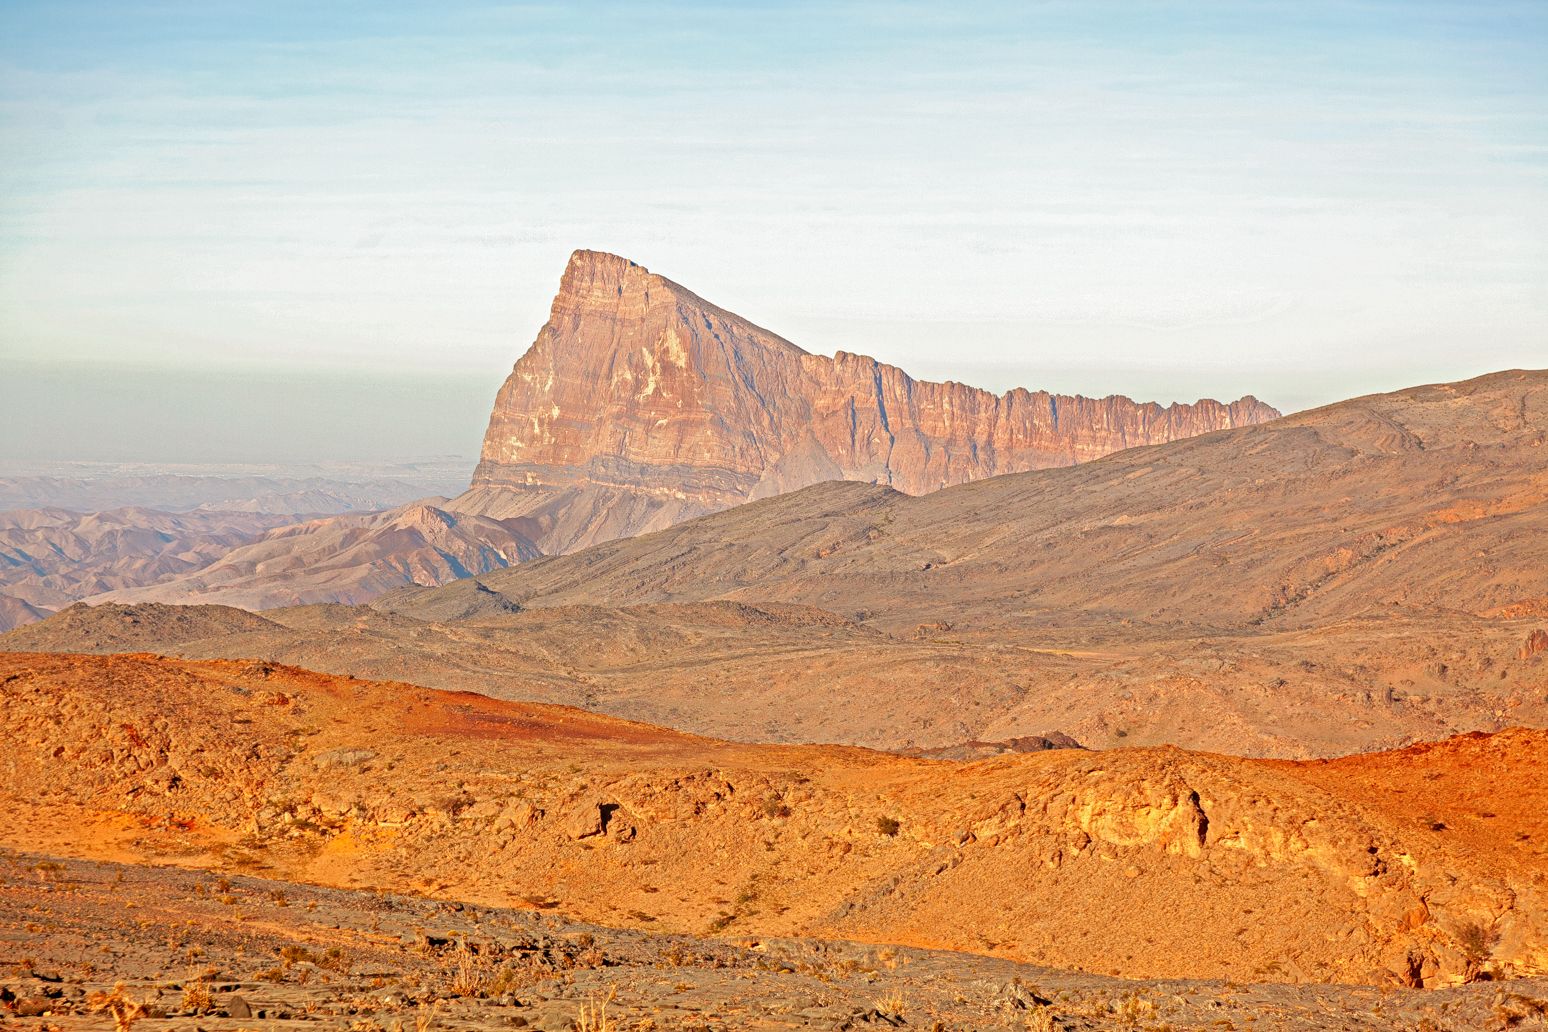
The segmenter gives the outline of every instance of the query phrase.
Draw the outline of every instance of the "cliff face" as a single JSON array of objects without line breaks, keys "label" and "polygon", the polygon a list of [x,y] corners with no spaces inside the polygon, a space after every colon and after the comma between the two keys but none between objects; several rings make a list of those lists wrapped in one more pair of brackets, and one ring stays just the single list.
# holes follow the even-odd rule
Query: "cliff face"
[{"label": "cliff face", "polygon": [[498,393],[472,488],[454,504],[463,511],[530,519],[529,534],[549,553],[662,527],[699,514],[831,479],[865,480],[915,495],[985,476],[1079,463],[1111,452],[1276,418],[1279,412],[1249,396],[1227,405],[1210,400],[1168,407],[1117,397],[1098,399],[1016,390],[999,396],[960,384],[917,381],[899,369],[856,354],[817,357],[617,255],[578,250],[570,259],[548,321]]}]

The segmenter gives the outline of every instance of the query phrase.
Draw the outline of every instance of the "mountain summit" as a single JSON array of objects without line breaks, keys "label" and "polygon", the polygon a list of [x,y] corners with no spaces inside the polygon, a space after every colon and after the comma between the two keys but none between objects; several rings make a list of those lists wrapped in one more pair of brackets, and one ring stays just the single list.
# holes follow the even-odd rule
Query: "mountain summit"
[{"label": "mountain summit", "polygon": [[997,474],[1075,464],[1133,446],[1154,444],[1276,418],[1279,412],[1249,396],[1227,405],[1211,400],[1163,407],[1118,396],[1096,399],[1017,389],[1000,396],[957,383],[918,382],[899,368],[856,354],[814,355],[622,257],[583,249],[571,255],[548,321],[499,391],[471,489],[453,503],[458,510],[531,520],[528,532],[548,554],[659,528],[704,513],[828,480],[869,481],[914,495]]}]

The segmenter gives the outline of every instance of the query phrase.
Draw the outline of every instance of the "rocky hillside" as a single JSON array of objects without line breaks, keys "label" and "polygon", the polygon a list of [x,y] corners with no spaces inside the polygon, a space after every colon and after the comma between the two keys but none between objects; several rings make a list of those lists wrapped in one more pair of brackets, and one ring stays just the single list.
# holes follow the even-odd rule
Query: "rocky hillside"
[{"label": "rocky hillside", "polygon": [[460,510],[527,519],[526,532],[549,554],[663,527],[689,517],[828,480],[859,480],[915,494],[998,474],[1069,465],[1120,450],[1273,419],[1279,412],[1249,396],[1228,405],[1209,400],[1166,407],[1119,397],[1096,399],[1017,390],[999,396],[957,383],[918,382],[896,367],[842,351],[833,358],[813,355],[621,257],[579,250],[570,258],[548,321],[498,393],[472,489],[453,503]]},{"label": "rocky hillside", "polygon": [[96,1002],[107,996],[143,1004],[147,1010],[134,1029],[250,1028],[348,1032],[416,1026],[472,1032],[518,1028],[533,1032],[696,1030],[779,1032],[846,1032],[897,1027],[935,1032],[1111,1032],[1116,1029],[1186,1032],[1412,1032],[1416,1030],[1539,1029],[1548,1008],[1548,978],[1478,983],[1440,990],[1384,986],[1121,979],[968,954],[827,939],[700,937],[579,922],[554,909],[493,907],[372,889],[332,888],[237,873],[118,863],[0,850],[0,924],[10,948],[29,962],[0,969],[0,1009],[12,1027],[95,1032],[109,1023]]},{"label": "rocky hillside", "polygon": [[97,512],[79,512],[51,507],[0,511],[0,594],[13,600],[0,605],[0,628],[18,625],[81,598],[114,590],[151,584],[198,570],[238,547],[250,543],[269,530],[295,521],[292,515],[223,511],[171,512],[129,507]]},{"label": "rocky hillside", "polygon": [[435,585],[523,562],[542,554],[512,522],[444,510],[427,500],[378,513],[341,515],[281,527],[186,576],[170,579],[149,587],[108,592],[89,600],[97,602],[161,602],[185,604],[217,603],[254,609],[322,602],[356,603],[405,585]]},{"label": "rocky hillside", "polygon": [[48,615],[49,611],[8,595],[0,595],[0,632],[6,631],[42,620]]},{"label": "rocky hillside", "polygon": [[914,498],[877,485],[828,484],[701,518],[652,535],[611,543],[490,576],[483,582],[523,606],[727,599],[813,604],[897,630],[932,621],[981,629],[1127,621],[1123,634],[1132,639],[1137,628],[1257,631],[1302,628],[1400,606],[1485,614],[1526,614],[1548,598],[1548,371],[1515,371],[1357,399],[1269,423],[1121,453],[1078,466],[990,478]]},{"label": "rocky hillside", "polygon": [[992,478],[914,498],[875,484],[828,483],[697,519],[670,529],[433,588],[401,589],[364,607],[267,611],[272,625],[233,634],[220,620],[162,635],[154,618],[129,627],[117,610],[80,610],[1,637],[0,648],[75,651],[146,649],[201,658],[262,656],[321,670],[588,708],[719,737],[753,741],[830,742],[949,753],[1061,731],[1090,746],[1161,744],[1282,758],[1342,755],[1517,724],[1548,726],[1548,557],[1542,500],[1548,487],[1548,373],[1518,372],[1364,398],[1276,422],[1123,453],[1069,468]]},{"label": "rocky hillside", "polygon": [[1173,749],[1054,750],[963,764],[833,748],[732,745],[573,710],[333,677],[257,662],[181,662],[154,658],[0,654],[0,713],[14,745],[0,756],[0,793],[9,813],[0,841],[11,847],[147,862],[262,870],[295,880],[415,891],[496,905],[554,908],[599,923],[702,934],[811,935],[964,950],[1110,974],[1444,986],[1474,977],[1537,974],[1547,967],[1548,734],[1517,729],[1394,753],[1307,764],[1245,760]]}]

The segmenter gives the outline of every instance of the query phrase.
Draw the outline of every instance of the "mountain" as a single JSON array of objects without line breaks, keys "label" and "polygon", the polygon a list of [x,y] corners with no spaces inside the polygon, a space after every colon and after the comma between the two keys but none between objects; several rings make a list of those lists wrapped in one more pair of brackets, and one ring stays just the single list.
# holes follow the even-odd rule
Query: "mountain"
[{"label": "mountain", "polygon": [[[914,381],[898,369],[855,355],[814,356],[615,255],[581,251],[572,256],[547,323],[499,392],[472,486],[455,500],[423,499],[383,513],[350,511],[405,496],[403,482],[256,476],[125,475],[84,478],[34,476],[0,480],[0,499],[96,500],[152,497],[195,512],[184,516],[127,508],[76,517],[42,509],[0,521],[0,589],[16,598],[5,619],[10,626],[79,599],[211,603],[260,608],[318,602],[358,603],[403,585],[434,585],[592,543],[625,537],[746,501],[833,479],[876,482],[914,493],[1011,470],[1067,465],[1131,446],[1270,419],[1278,413],[1253,399],[1163,407],[1114,397],[1098,400],[1016,390],[1000,397],[958,384]],[[194,546],[189,529],[205,513],[225,529]],[[295,522],[300,511],[337,517]],[[103,523],[116,527],[117,540],[104,539]]]},{"label": "mountain", "polygon": [[[0,594],[9,595],[34,611],[54,610],[77,599],[109,591],[151,584],[196,570],[271,529],[294,521],[292,516],[211,511],[173,513],[133,507],[86,513],[50,508],[0,511]],[[13,621],[26,622],[29,612],[12,606]]]},{"label": "mountain", "polygon": [[17,634],[53,638],[75,634],[89,634],[102,651],[135,651],[174,648],[182,643],[251,632],[277,630],[280,626],[252,612],[232,607],[208,605],[170,605],[143,601],[133,606],[108,603],[93,605],[76,603],[51,616],[47,628],[34,626],[19,630]]},{"label": "mountain", "polygon": [[754,599],[814,604],[898,630],[922,621],[948,621],[957,629],[1127,621],[1126,636],[1136,627],[1273,630],[1353,617],[1392,605],[1477,613],[1548,598],[1548,371],[1514,371],[1356,399],[1268,423],[1122,453],[1073,467],[992,478],[917,497],[872,485],[830,484],[719,513],[651,535],[615,542],[482,579],[482,583],[526,606]]},{"label": "mountain", "polygon": [[148,587],[107,592],[90,600],[104,602],[218,603],[252,609],[322,602],[361,602],[399,586],[439,584],[523,562],[541,554],[528,538],[507,521],[448,511],[426,502],[417,502],[384,512],[331,517],[280,527],[193,573]]},{"label": "mountain", "polygon": [[1016,390],[1000,396],[960,384],[916,381],[901,370],[860,355],[816,356],[622,257],[585,250],[572,254],[547,322],[497,394],[472,486],[450,506],[459,511],[522,519],[524,531],[549,555],[664,527],[693,516],[829,480],[859,480],[916,495],[992,475],[1079,463],[1119,450],[1270,420],[1280,413],[1250,396],[1226,405],[1210,400],[1164,407],[1116,396],[1098,399]]},{"label": "mountain", "polygon": [[35,606],[9,595],[0,595],[0,633],[46,618],[49,611]]},{"label": "mountain", "polygon": [[[1544,973],[1548,955],[1548,733],[1519,729],[1326,762],[1259,761],[1173,749],[1047,750],[965,764],[830,747],[735,745],[585,712],[322,675],[265,662],[0,654],[0,714],[12,745],[0,757],[0,801],[14,818],[0,825],[0,846],[134,862],[263,871],[270,877],[445,897],[491,906],[552,907],[593,922],[755,942],[795,936],[945,948],[1127,977],[1441,987]],[[250,923],[263,919],[265,899],[242,903]]]},{"label": "mountain", "polygon": [[[841,743],[911,751],[953,750],[1061,732],[1091,747],[1162,744],[1277,757],[1335,756],[1516,724],[1548,725],[1548,467],[1548,372],[1516,372],[1362,398],[1274,422],[1121,453],[1073,467],[996,477],[914,498],[875,484],[831,483],[736,507],[639,538],[617,541],[433,588],[403,588],[366,606],[269,610],[275,628],[132,646],[198,657],[264,656],[328,671],[584,707],[728,739]],[[119,648],[119,618],[87,611],[0,637],[0,648],[84,651]]]},{"label": "mountain", "polygon": [[[917,498],[871,484],[825,484],[699,518],[671,529],[480,577],[480,588],[536,619],[541,608],[794,603],[832,611],[894,642],[850,640],[783,665],[726,650],[713,668],[718,692],[672,695],[673,723],[732,736],[755,736],[768,724],[813,730],[801,699],[821,698],[829,739],[904,748],[1063,731],[1086,744],[1171,743],[1269,755],[1330,755],[1511,723],[1548,722],[1548,371],[1516,371],[1361,398],[1273,422],[1120,453],[1077,466],[974,481]],[[401,617],[472,588],[456,585],[378,602]],[[627,701],[598,701],[634,717],[649,688],[652,657],[635,660],[639,687]],[[737,700],[749,714],[738,725],[723,715]],[[872,724],[878,711],[893,719],[890,734]]]}]

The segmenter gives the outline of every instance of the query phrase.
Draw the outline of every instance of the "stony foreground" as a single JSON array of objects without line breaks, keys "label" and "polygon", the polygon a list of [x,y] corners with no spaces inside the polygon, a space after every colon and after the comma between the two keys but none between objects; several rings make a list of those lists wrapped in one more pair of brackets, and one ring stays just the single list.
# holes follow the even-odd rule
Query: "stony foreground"
[{"label": "stony foreground", "polygon": [[1463,1030],[1543,1027],[1548,1007],[1548,979],[1428,991],[1171,980],[1124,980],[1068,973],[971,955],[805,939],[708,939],[601,928],[550,913],[481,907],[378,892],[343,891],[240,876],[75,860],[6,851],[0,857],[0,1026],[18,1029],[104,1029],[116,1005],[137,1030],[336,1029],[657,1029],[1192,1029],[1229,1030],[1398,1029]]}]

